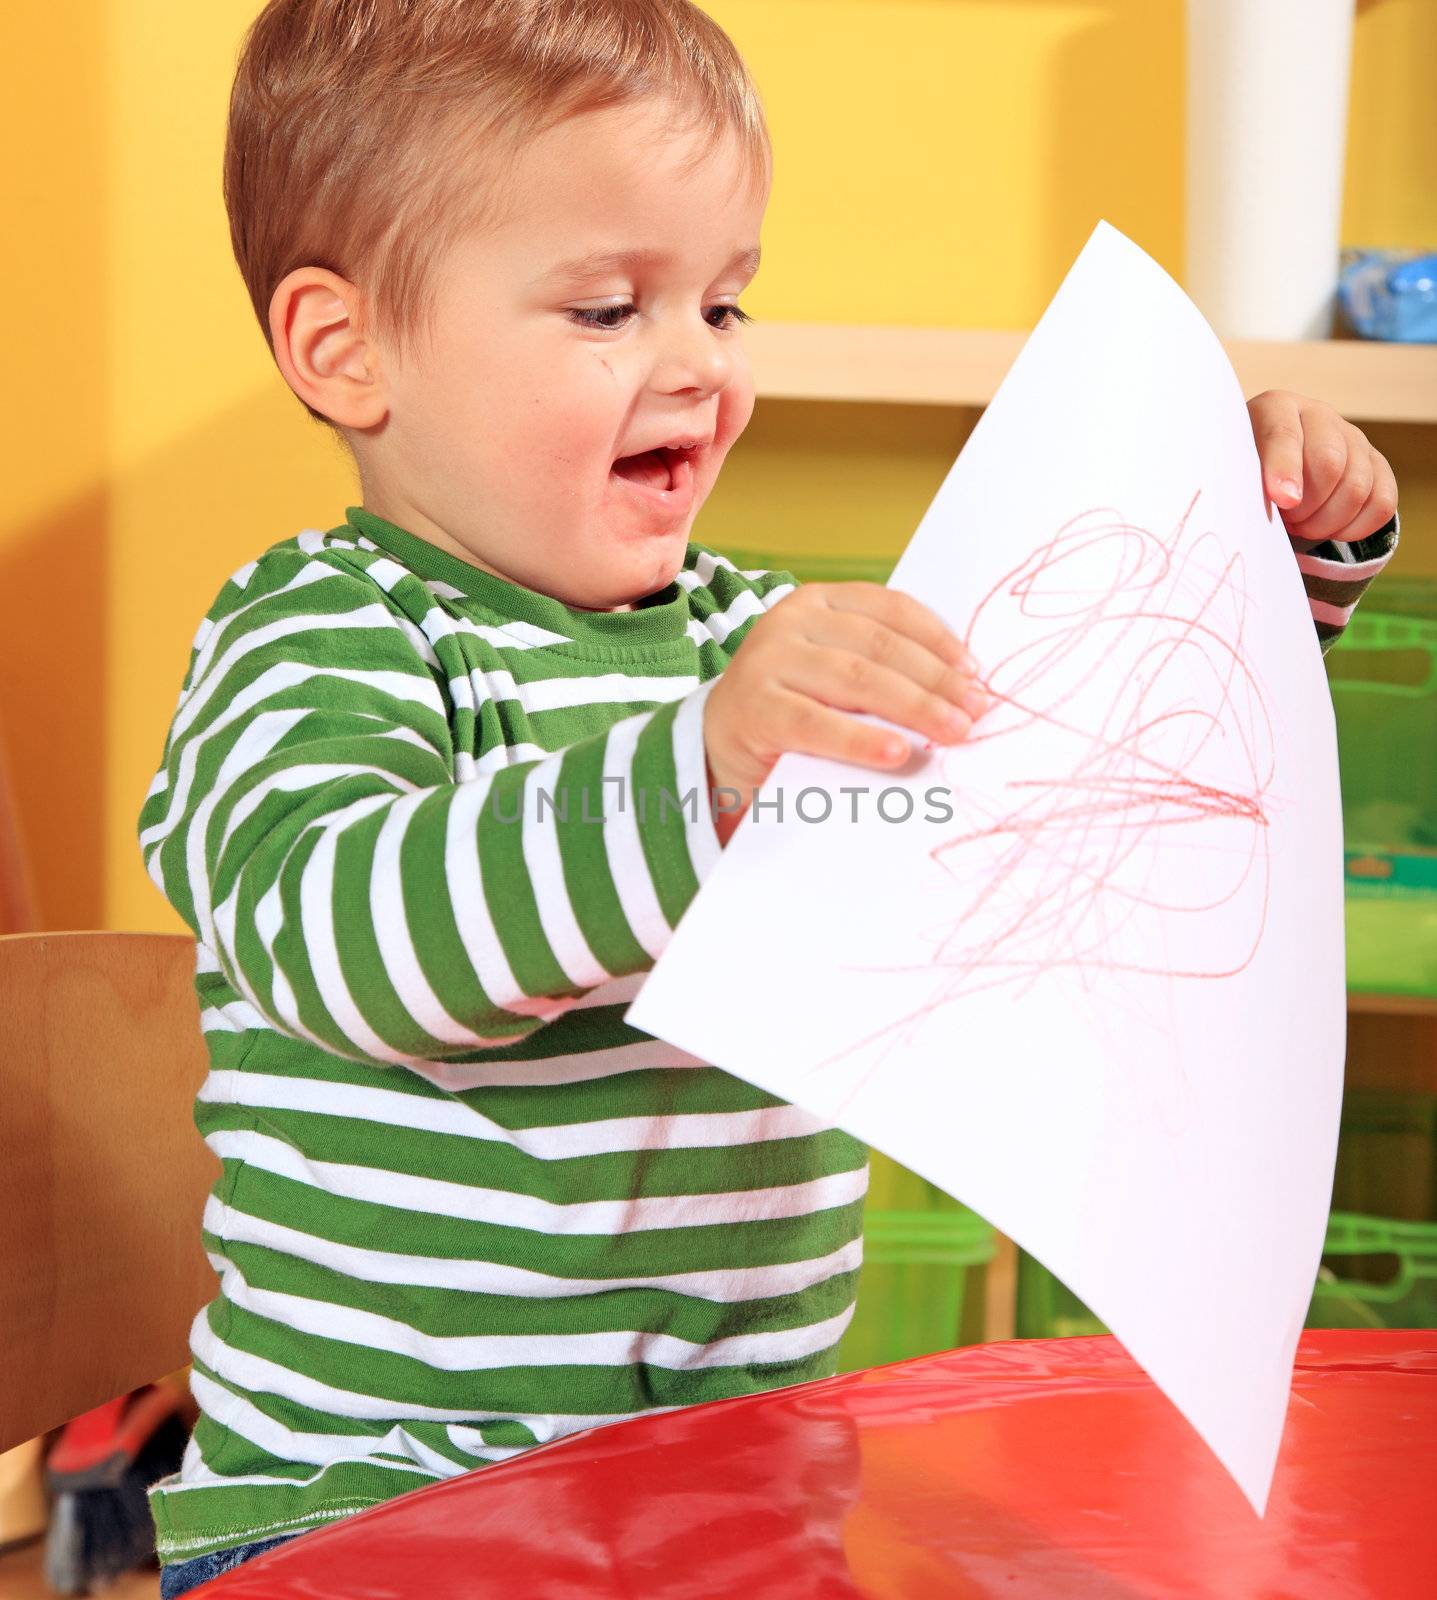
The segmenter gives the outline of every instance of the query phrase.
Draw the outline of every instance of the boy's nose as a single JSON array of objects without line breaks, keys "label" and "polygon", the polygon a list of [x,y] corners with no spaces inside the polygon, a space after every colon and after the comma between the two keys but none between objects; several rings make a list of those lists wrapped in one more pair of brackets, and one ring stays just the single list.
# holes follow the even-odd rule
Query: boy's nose
[{"label": "boy's nose", "polygon": [[653,378],[654,386],[668,392],[694,388],[706,393],[718,392],[728,384],[734,373],[734,356],[724,341],[733,337],[701,322],[693,323],[685,317],[666,327],[661,334],[662,350]]}]

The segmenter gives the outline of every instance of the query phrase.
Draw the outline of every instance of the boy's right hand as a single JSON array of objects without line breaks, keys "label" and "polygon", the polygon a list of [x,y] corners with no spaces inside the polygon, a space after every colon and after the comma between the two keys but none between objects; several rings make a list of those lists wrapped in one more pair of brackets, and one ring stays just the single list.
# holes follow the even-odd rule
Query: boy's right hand
[{"label": "boy's right hand", "polygon": [[802,584],[758,619],[709,695],[703,719],[710,788],[738,791],[741,803],[718,814],[719,836],[725,841],[780,755],[789,750],[825,756],[879,769],[901,768],[911,756],[911,745],[895,732],[873,726],[845,713],[864,711],[948,745],[960,741],[991,702],[964,645],[929,608],[911,596],[876,583],[853,581]]}]

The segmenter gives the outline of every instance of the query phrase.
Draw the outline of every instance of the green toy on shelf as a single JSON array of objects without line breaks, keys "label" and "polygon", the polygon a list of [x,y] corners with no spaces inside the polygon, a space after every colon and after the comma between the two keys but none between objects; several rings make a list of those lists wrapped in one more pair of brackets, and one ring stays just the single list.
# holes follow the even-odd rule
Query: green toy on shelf
[{"label": "green toy on shelf", "polygon": [[963,1312],[969,1268],[985,1265],[997,1249],[994,1231],[982,1218],[876,1150],[871,1156],[870,1188],[864,1223],[864,1259],[855,1316],[839,1348],[839,1371],[851,1371],[954,1348],[962,1341]]},{"label": "green toy on shelf", "polygon": [[1423,579],[1387,579],[1355,610],[1342,637],[1325,658],[1336,717],[1344,819],[1347,976],[1352,989],[1437,996],[1437,581]]}]

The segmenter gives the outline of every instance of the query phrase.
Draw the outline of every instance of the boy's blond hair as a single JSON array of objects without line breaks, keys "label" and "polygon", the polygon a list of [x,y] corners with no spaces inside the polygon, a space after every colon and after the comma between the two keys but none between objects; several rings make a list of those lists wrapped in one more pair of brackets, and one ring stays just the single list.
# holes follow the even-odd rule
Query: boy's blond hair
[{"label": "boy's blond hair", "polygon": [[244,39],[230,101],[223,184],[235,256],[270,349],[269,305],[276,286],[295,268],[312,264],[334,272],[361,288],[368,331],[401,350],[432,336],[431,268],[446,250],[499,213],[507,160],[524,142],[572,115],[658,96],[684,109],[681,126],[710,134],[735,133],[755,174],[767,170],[771,151],[760,100],[738,50],[718,24],[688,0],[270,0]]}]

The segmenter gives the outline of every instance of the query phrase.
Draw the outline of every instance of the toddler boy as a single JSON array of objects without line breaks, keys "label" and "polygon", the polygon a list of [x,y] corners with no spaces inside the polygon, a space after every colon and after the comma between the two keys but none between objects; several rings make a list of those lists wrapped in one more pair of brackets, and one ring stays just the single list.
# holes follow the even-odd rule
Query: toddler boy
[{"label": "toddler boy", "polygon": [[[724,32],[686,0],[272,0],[247,37],[232,100],[224,179],[236,256],[279,368],[296,395],[353,453],[362,491],[340,525],[275,543],[226,582],[201,626],[139,832],[149,874],[196,934],[201,1015],[212,1063],[195,1118],[224,1167],[202,1221],[222,1288],[191,1331],[198,1425],[181,1471],[151,1490],[167,1596],[350,1511],[599,1423],[829,1375],[855,1300],[867,1157],[858,1140],[624,1024],[623,1013],[779,753],[802,749],[884,769],[904,764],[908,742],[853,710],[946,742],[961,738],[987,701],[963,645],[916,599],[866,583],[802,585],[783,572],[744,571],[689,537],[693,519],[754,407],[736,300],[755,271],[771,172],[767,135],[750,76]],[[1313,403],[1266,395],[1253,408],[1269,478],[1296,476],[1289,522],[1318,552],[1301,556],[1320,630],[1332,636],[1395,540],[1391,472],[1357,431]],[[739,803],[715,820],[710,798],[726,789]],[[743,1004],[714,973],[714,1005]]]}]

